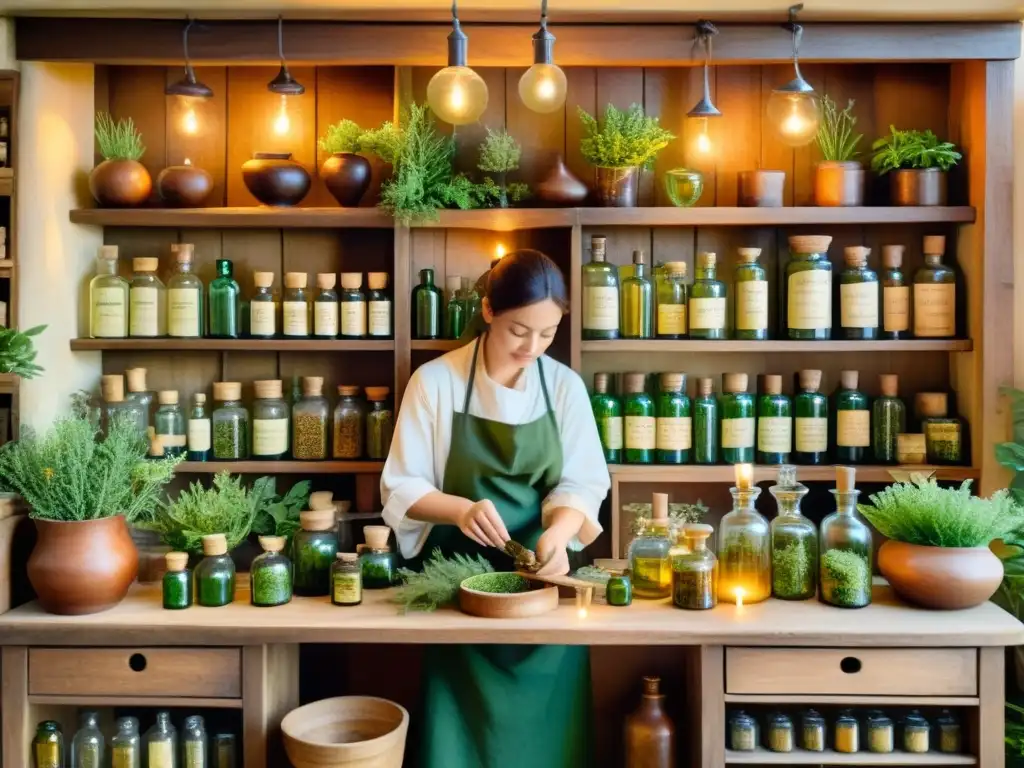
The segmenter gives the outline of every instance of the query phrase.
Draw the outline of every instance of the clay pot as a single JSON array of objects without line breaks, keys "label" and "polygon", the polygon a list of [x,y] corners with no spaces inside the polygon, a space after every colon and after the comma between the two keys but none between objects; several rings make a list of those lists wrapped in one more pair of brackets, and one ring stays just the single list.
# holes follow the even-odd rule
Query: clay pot
[{"label": "clay pot", "polygon": [[281,721],[282,736],[288,760],[297,768],[402,768],[409,721],[408,711],[400,705],[382,698],[362,696],[343,696],[317,701],[292,710]]},{"label": "clay pot", "polygon": [[782,207],[784,203],[785,179],[785,172],[774,170],[755,170],[738,172],[738,206],[743,207]]},{"label": "clay pot", "polygon": [[536,185],[535,191],[537,199],[551,206],[560,207],[572,207],[582,204],[587,197],[588,189],[582,181],[572,174],[565,164],[563,158],[559,155],[550,171],[541,182]]},{"label": "clay pot", "polygon": [[596,168],[596,174],[595,199],[598,205],[606,207],[637,207],[639,167],[629,167],[627,168]]},{"label": "clay pot", "polygon": [[161,201],[170,207],[182,208],[201,207],[211,192],[213,187],[212,176],[205,170],[190,165],[169,166],[160,172],[157,179],[157,191]]},{"label": "clay pot", "polygon": [[89,176],[89,189],[94,198],[101,207],[121,208],[141,205],[147,201],[152,190],[152,180],[148,171],[140,162],[132,160],[104,160],[92,170]]},{"label": "clay pot", "polygon": [[27,565],[28,577],[44,610],[53,614],[72,615],[96,613],[113,607],[122,601],[136,577],[138,565],[138,555],[123,516],[77,522],[59,522],[35,519],[38,538]]},{"label": "clay pot", "polygon": [[356,207],[370,186],[372,171],[370,162],[366,158],[353,153],[343,152],[333,154],[322,166],[320,174],[328,190],[342,207]]},{"label": "clay pot", "polygon": [[890,191],[892,204],[896,206],[944,206],[947,201],[947,173],[936,168],[926,169],[904,169],[891,172]]},{"label": "clay pot", "polygon": [[899,596],[906,601],[926,608],[948,610],[970,608],[984,603],[996,592],[1003,578],[1003,566],[998,557],[987,547],[965,548],[948,548],[907,544],[890,540],[883,543],[878,552],[877,560],[879,569]]},{"label": "clay pot", "polygon": [[311,185],[310,175],[302,165],[292,160],[290,153],[276,153],[256,152],[252,158],[242,165],[243,180],[247,188],[257,200],[265,205],[282,207],[295,205],[302,201],[308,193]]},{"label": "clay pot", "polygon": [[864,200],[865,172],[859,162],[823,162],[816,165],[815,182],[815,202],[816,206],[829,207],[862,206]]}]

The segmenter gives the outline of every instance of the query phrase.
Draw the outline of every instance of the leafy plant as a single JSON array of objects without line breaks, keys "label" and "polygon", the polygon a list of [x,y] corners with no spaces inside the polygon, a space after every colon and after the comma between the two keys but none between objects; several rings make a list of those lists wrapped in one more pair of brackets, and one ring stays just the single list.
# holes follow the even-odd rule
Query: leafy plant
[{"label": "leafy plant", "polygon": [[[477,167],[481,170],[498,174],[498,181],[496,185],[489,176],[484,178],[484,187],[493,186],[498,190],[497,201],[498,205],[503,208],[508,206],[508,190],[506,184],[506,177],[508,173],[518,169],[521,155],[521,147],[515,139],[505,129],[497,131],[487,128],[487,137],[480,146],[480,155]],[[524,183],[519,186],[528,188]]]},{"label": "leafy plant", "polygon": [[453,558],[446,558],[439,548],[433,551],[430,558],[424,561],[422,572],[404,568],[399,569],[399,574],[404,583],[395,592],[394,601],[400,605],[404,612],[413,611],[430,611],[455,603],[461,582],[473,575],[494,572],[493,568],[481,555],[473,558],[458,553]]},{"label": "leafy plant", "polygon": [[276,478],[268,477],[267,502],[257,513],[251,530],[258,535],[267,535],[282,536],[290,539],[300,527],[300,512],[305,508],[309,498],[311,485],[309,481],[302,481],[294,485],[282,496],[276,495]]},{"label": "leafy plant", "polygon": [[852,160],[859,154],[856,147],[864,136],[852,133],[858,119],[851,113],[856,102],[852,99],[848,100],[847,107],[840,111],[833,100],[827,94],[822,101],[822,117],[816,137],[816,141],[825,161],[830,162],[847,162]]},{"label": "leafy plant", "polygon": [[634,103],[627,111],[621,111],[609,103],[605,110],[603,118],[600,122],[582,108],[577,109],[585,135],[581,140],[581,151],[585,159],[594,166],[603,168],[652,167],[656,154],[675,138],[674,134],[660,126],[658,118],[645,116],[642,106]]},{"label": "leafy plant", "polygon": [[141,134],[137,131],[131,118],[125,118],[115,122],[110,114],[106,112],[99,112],[96,117],[95,132],[101,155],[107,160],[130,160],[137,161],[141,159],[145,152]]},{"label": "leafy plant", "polygon": [[320,148],[329,154],[342,153],[355,153],[361,151],[362,147],[361,142],[364,132],[357,123],[349,119],[344,119],[328,127],[324,136],[320,138],[318,143]]},{"label": "leafy plant", "polygon": [[390,121],[386,121],[379,128],[369,130],[362,134],[360,141],[363,150],[376,155],[389,165],[395,165],[402,148],[403,134],[400,128]]},{"label": "leafy plant", "polygon": [[1013,471],[1015,475],[1009,486],[1011,493],[1018,504],[1024,505],[1024,391],[1007,387],[1001,392],[1009,398],[1011,407],[1013,428],[1013,441],[997,445],[995,449],[995,455],[998,462],[1004,467]]},{"label": "leafy plant", "polygon": [[0,326],[0,373],[13,374],[25,379],[31,379],[43,372],[43,368],[34,362],[38,353],[31,338],[40,334],[48,326],[40,325],[24,331]]},{"label": "leafy plant", "polygon": [[944,172],[955,166],[962,157],[952,142],[941,142],[932,131],[900,130],[890,125],[890,135],[882,137],[875,141],[872,147],[874,153],[871,163],[872,169],[880,174],[901,169],[915,169],[938,168]]},{"label": "leafy plant", "polygon": [[[1015,757],[1024,758],[1024,708],[1011,702],[1005,702],[1005,707],[1019,717],[1014,718],[1006,717],[1005,722],[1004,740],[1007,748],[1006,753],[1007,757]],[[1009,764],[1014,766],[1016,763]]]},{"label": "leafy plant", "polygon": [[[683,503],[668,503],[669,525],[673,530],[690,523],[696,523],[703,519],[709,510],[699,499],[695,504]],[[653,512],[651,503],[633,503],[624,505],[621,509],[631,515],[629,531],[635,537],[643,532],[652,516]]]}]

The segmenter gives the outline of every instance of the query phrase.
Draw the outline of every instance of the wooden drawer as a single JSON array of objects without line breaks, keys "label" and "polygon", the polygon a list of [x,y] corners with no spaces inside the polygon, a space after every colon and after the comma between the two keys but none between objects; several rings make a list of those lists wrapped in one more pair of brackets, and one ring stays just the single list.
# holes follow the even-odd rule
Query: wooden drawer
[{"label": "wooden drawer", "polygon": [[143,697],[147,696],[217,698],[241,698],[241,650],[237,648],[30,648],[28,654],[29,665],[28,679],[29,695],[120,696]]},{"label": "wooden drawer", "polygon": [[806,648],[800,649],[731,647],[726,649],[725,666],[725,693],[738,694],[957,696],[977,696],[977,653],[975,649],[871,649],[859,648],[837,649]]}]

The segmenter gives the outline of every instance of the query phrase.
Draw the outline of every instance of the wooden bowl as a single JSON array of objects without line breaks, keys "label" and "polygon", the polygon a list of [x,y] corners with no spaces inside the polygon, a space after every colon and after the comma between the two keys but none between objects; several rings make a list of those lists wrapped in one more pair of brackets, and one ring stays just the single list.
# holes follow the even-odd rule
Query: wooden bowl
[{"label": "wooden bowl", "polygon": [[463,611],[471,615],[487,618],[522,618],[540,615],[557,608],[559,600],[558,587],[532,583],[527,591],[518,593],[496,593],[479,591],[466,584],[476,577],[471,577],[460,584],[459,605]]},{"label": "wooden bowl", "polygon": [[402,768],[410,714],[402,706],[382,698],[359,696],[344,696],[325,699],[294,709],[285,716],[281,723],[285,751],[294,768]]}]

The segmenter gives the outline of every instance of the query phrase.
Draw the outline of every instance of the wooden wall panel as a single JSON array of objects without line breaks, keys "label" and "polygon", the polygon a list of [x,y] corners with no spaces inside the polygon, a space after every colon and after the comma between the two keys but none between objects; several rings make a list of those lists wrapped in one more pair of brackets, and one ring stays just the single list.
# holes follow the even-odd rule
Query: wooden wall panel
[{"label": "wooden wall panel", "polygon": [[584,158],[580,150],[580,141],[582,137],[582,126],[577,112],[581,108],[593,115],[597,112],[597,68],[572,67],[565,70],[567,77],[567,96],[565,118],[566,129],[564,149],[567,168],[583,182],[589,185],[594,181],[594,170]]},{"label": "wooden wall panel", "polygon": [[[163,91],[166,81],[166,70],[162,67],[111,67],[108,71],[108,85],[107,104],[113,119],[132,118],[146,148],[142,161],[154,180],[166,164],[166,106]],[[155,189],[152,194],[155,201]]]},{"label": "wooden wall panel", "polygon": [[[210,99],[182,99],[178,97],[165,97],[166,165],[182,165],[187,157],[193,166],[207,170],[213,178],[213,188],[205,204],[212,207],[225,205],[227,168],[227,69],[223,67],[197,67],[196,72],[197,79],[209,86],[214,91]],[[169,67],[166,72],[167,84],[177,82],[182,76],[181,69]],[[189,133],[186,120],[188,110],[193,110],[196,120],[195,133]]]},{"label": "wooden wall panel", "polygon": [[557,110],[553,113],[539,114],[528,109],[519,97],[518,84],[526,68],[511,68],[506,71],[506,130],[519,141],[523,149],[519,170],[509,175],[509,180],[523,181],[533,188],[547,175],[559,154],[563,154],[566,140],[566,130],[567,114],[565,110]]},{"label": "wooden wall panel", "polygon": [[760,159],[762,110],[758,97],[761,91],[761,73],[759,68],[750,66],[731,66],[720,68],[717,76],[718,92],[716,105],[723,113],[719,134],[720,140],[717,153],[716,174],[716,206],[737,206],[738,188],[738,173],[757,169]]}]

